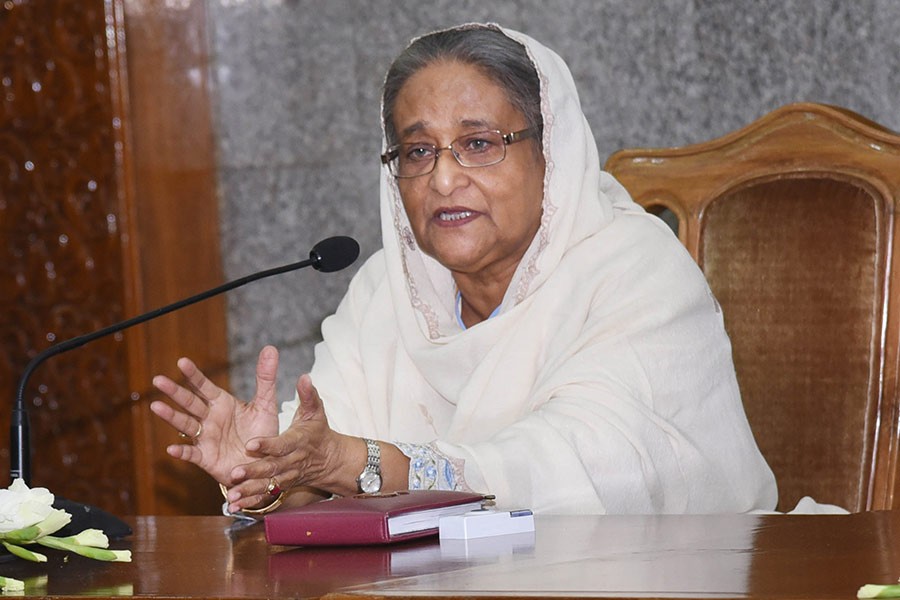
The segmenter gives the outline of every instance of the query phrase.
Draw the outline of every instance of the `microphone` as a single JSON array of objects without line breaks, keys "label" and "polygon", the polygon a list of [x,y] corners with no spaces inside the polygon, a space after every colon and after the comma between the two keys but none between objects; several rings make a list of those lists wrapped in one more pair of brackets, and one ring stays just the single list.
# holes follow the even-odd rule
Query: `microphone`
[{"label": "microphone", "polygon": [[359,244],[352,238],[344,236],[336,236],[319,241],[310,251],[308,259],[246,276],[185,299],[120,322],[93,332],[60,342],[39,353],[27,364],[19,381],[10,427],[10,480],[21,478],[30,486],[31,470],[30,429],[24,398],[27,383],[34,370],[48,358],[79,347],[104,336],[115,333],[260,279],[310,266],[322,272],[329,273],[341,270],[355,262],[360,252]]},{"label": "microphone", "polygon": [[314,246],[310,252],[310,258],[313,268],[322,272],[329,273],[341,270],[351,265],[358,258],[360,251],[359,245],[354,239],[344,236],[335,236],[321,241]]}]

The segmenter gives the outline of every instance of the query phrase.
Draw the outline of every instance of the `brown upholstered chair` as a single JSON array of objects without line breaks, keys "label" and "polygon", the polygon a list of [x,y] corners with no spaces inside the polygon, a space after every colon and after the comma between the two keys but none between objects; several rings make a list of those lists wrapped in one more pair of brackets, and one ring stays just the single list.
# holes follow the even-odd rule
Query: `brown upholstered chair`
[{"label": "brown upholstered chair", "polygon": [[900,228],[896,219],[900,197],[900,136],[849,111],[824,105],[804,103],[786,106],[731,134],[708,142],[675,149],[625,150],[612,155],[606,165],[641,205],[656,213],[666,210],[677,222],[679,236],[706,275],[724,311],[745,408],[760,447],[777,477],[780,510],[789,510],[805,495],[855,511],[888,508],[900,503],[898,488],[898,347],[900,343]]}]

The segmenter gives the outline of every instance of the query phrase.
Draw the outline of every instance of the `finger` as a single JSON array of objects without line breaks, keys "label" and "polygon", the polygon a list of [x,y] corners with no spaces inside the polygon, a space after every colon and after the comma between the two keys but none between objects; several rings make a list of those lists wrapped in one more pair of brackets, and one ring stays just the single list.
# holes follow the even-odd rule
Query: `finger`
[{"label": "finger", "polygon": [[181,434],[196,441],[201,427],[199,419],[180,411],[176,410],[166,403],[161,401],[153,401],[150,406],[151,411]]},{"label": "finger", "polygon": [[197,367],[195,363],[188,358],[183,357],[178,360],[177,365],[190,384],[199,400],[203,402],[205,407],[209,402],[213,402],[225,392],[206,377],[204,373]]},{"label": "finger", "polygon": [[267,457],[262,459],[234,467],[230,473],[231,481],[241,484],[255,480],[260,481],[267,481],[273,476],[279,473],[279,465],[275,460]]},{"label": "finger", "polygon": [[283,492],[287,492],[291,485],[289,475],[280,475],[262,479],[252,479],[237,484],[228,489],[226,496],[230,511],[235,512],[243,508],[252,508],[257,506],[270,504]]},{"label": "finger", "polygon": [[277,411],[277,392],[276,387],[279,358],[277,349],[273,346],[267,345],[260,352],[256,368],[256,393],[254,402],[258,408],[265,409],[273,412]]},{"label": "finger", "polygon": [[302,445],[302,438],[298,437],[296,430],[288,429],[284,433],[274,436],[261,436],[252,438],[246,442],[244,447],[246,451],[252,455],[261,455],[273,457],[282,457],[294,450],[298,448]]},{"label": "finger", "polygon": [[233,513],[239,512],[245,509],[265,506],[271,504],[275,498],[267,493],[242,495],[238,488],[233,488],[228,492],[227,499],[229,503],[228,510]]},{"label": "finger", "polygon": [[166,449],[167,453],[174,458],[189,462],[199,466],[201,466],[202,458],[202,451],[197,447],[193,445],[179,444],[168,445]]},{"label": "finger", "polygon": [[249,463],[239,465],[233,469],[229,475],[230,479],[243,490],[245,494],[258,493],[260,484],[264,488],[273,477],[277,478],[283,489],[287,484],[298,481],[300,477],[300,470],[294,462],[289,460],[278,460],[271,458],[265,458]]},{"label": "finger", "polygon": [[318,418],[324,418],[324,408],[317,390],[312,383],[311,378],[309,374],[304,374],[298,380],[296,388],[299,400],[299,407],[294,416],[294,420],[310,420]]},{"label": "finger", "polygon": [[187,412],[195,416],[199,419],[205,418],[208,412],[208,406],[204,400],[199,397],[192,391],[176,383],[167,377],[160,375],[153,378],[152,383],[158,390],[167,396]]}]

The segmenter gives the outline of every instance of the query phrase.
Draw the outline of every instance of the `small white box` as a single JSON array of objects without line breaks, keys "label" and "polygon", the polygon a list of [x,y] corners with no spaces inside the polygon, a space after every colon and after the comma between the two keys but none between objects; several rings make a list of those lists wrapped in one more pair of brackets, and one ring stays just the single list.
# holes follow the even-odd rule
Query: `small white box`
[{"label": "small white box", "polygon": [[534,532],[534,526],[533,514],[530,509],[501,512],[490,510],[484,510],[474,511],[460,515],[442,517],[439,522],[439,539],[469,539],[511,534]]}]

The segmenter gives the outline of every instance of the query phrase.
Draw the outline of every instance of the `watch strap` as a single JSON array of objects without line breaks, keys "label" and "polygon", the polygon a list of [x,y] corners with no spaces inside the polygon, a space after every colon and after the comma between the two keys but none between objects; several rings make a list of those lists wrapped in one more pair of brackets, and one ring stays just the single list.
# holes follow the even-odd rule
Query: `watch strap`
[{"label": "watch strap", "polygon": [[381,473],[381,454],[380,447],[377,442],[371,439],[365,438],[364,440],[367,447],[367,458],[366,469],[379,474]]},{"label": "watch strap", "polygon": [[[376,475],[380,483],[381,476],[381,452],[380,447],[376,441],[368,438],[364,438],[367,450],[367,459],[366,464],[363,470],[357,478],[358,490],[362,493],[367,491],[363,489],[363,480],[369,475]],[[380,484],[378,486],[380,489]]]}]

